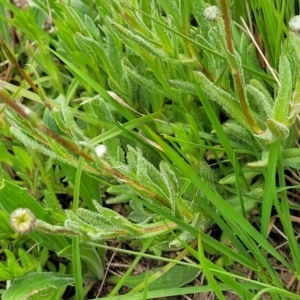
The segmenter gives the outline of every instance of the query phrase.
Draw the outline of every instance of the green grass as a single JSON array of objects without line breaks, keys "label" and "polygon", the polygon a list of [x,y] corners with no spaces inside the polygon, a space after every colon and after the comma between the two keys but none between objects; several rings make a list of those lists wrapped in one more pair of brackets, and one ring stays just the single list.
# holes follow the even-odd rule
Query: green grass
[{"label": "green grass", "polygon": [[[299,36],[289,30],[288,23],[298,10],[296,1],[250,1],[248,6],[242,1],[207,1],[220,9],[218,16],[210,21],[204,16],[208,5],[203,1],[138,0],[122,1],[76,1],[60,2],[35,0],[27,10],[19,9],[5,1],[0,1],[0,44],[3,54],[15,68],[6,73],[8,81],[0,80],[1,117],[0,122],[0,214],[1,260],[0,269],[2,299],[25,299],[35,291],[37,298],[61,299],[67,295],[73,299],[96,299],[95,283],[101,280],[113,286],[111,292],[102,291],[101,299],[141,299],[211,293],[220,299],[227,299],[226,291],[236,293],[242,299],[258,299],[265,293],[273,299],[300,299],[297,294],[298,278],[300,272],[299,249],[294,221],[297,217],[299,209],[297,189],[300,151],[298,147],[299,78]],[[114,251],[118,260],[131,254],[131,264],[122,277],[107,274],[104,259],[110,260],[105,250]],[[156,264],[161,259],[165,264],[136,276],[132,272],[144,264],[143,258]],[[258,41],[269,65],[262,64],[252,40]],[[36,218],[26,225],[26,210],[11,214],[18,208],[29,208]],[[113,247],[112,239],[131,246],[135,251],[128,251]],[[295,278],[292,284],[285,281],[278,270],[278,266]],[[174,259],[164,258],[164,251],[178,251]],[[113,204],[124,207],[125,215],[115,211]],[[105,154],[98,154],[98,145],[105,145]],[[247,36],[242,17],[253,36]],[[40,275],[46,290],[36,280]],[[55,260],[48,252],[62,258]],[[285,243],[284,250],[279,249],[280,243]],[[292,185],[286,180],[292,177]]]}]

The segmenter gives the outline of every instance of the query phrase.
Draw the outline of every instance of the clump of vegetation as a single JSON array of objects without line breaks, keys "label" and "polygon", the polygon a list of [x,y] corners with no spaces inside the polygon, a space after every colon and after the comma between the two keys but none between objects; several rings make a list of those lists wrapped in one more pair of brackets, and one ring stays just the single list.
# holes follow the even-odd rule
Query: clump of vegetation
[{"label": "clump of vegetation", "polygon": [[[112,290],[102,295],[109,299],[145,299],[211,292],[219,299],[227,299],[229,290],[243,299],[258,299],[268,293],[272,299],[300,299],[297,292],[300,263],[296,226],[299,208],[297,189],[300,151],[298,145],[298,114],[300,110],[299,56],[300,40],[297,17],[293,18],[299,10],[295,2],[272,1],[218,1],[144,0],[63,2],[32,0],[26,7],[18,8],[11,3],[1,2],[1,45],[4,68],[0,94],[1,105],[0,134],[0,215],[3,221],[0,225],[2,260],[0,267],[0,279],[7,284],[2,287],[3,299],[26,299],[30,297],[92,299],[99,297],[94,285],[100,280],[114,285]],[[123,251],[113,247],[115,240],[131,245],[135,251],[122,250],[136,257],[122,277],[108,276],[105,267],[106,250]],[[143,257],[167,262],[164,266],[133,276],[132,272]],[[278,265],[289,275],[288,282],[279,276]],[[175,258],[164,258],[162,254],[180,250]],[[270,233],[276,235],[280,229],[282,241],[274,242]],[[201,276],[203,284],[186,287],[187,283],[195,283]],[[277,248],[283,240],[286,244],[284,252]],[[183,261],[184,256],[191,256],[188,263]],[[216,235],[208,234],[213,227]],[[126,286],[130,291],[119,291]]]}]

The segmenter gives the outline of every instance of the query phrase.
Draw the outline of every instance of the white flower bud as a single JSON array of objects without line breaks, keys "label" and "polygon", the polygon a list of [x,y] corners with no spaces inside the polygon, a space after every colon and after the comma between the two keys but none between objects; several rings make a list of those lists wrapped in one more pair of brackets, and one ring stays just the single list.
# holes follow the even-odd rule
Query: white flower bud
[{"label": "white flower bud", "polygon": [[105,154],[107,150],[106,146],[102,144],[100,144],[96,146],[95,149],[96,153],[98,157],[103,157]]},{"label": "white flower bud", "polygon": [[296,33],[300,33],[300,15],[296,15],[298,16],[294,16],[291,20],[290,19],[289,26],[291,30],[292,31]]},{"label": "white flower bud", "polygon": [[11,213],[10,218],[10,224],[14,231],[22,235],[24,235],[28,234],[35,229],[36,223],[36,219],[32,212],[28,209],[26,208],[19,208],[17,209]]},{"label": "white flower bud", "polygon": [[216,6],[211,6],[207,7],[204,11],[204,15],[207,21],[211,22],[212,21],[216,20],[216,18],[218,18],[221,14],[221,13],[218,7]]}]

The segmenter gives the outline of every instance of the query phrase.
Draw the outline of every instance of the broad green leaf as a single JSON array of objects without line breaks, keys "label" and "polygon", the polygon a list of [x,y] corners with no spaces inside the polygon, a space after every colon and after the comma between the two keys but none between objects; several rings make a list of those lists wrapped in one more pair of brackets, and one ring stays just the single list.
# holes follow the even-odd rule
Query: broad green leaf
[{"label": "broad green leaf", "polygon": [[[236,184],[236,175],[237,174],[233,173],[219,180],[219,183],[222,184],[226,185],[229,184]],[[251,184],[251,180],[256,176],[260,175],[262,173],[259,171],[255,171],[244,168],[243,171],[244,175],[245,173],[245,177]]]},{"label": "broad green leaf", "polygon": [[59,288],[74,284],[74,280],[73,276],[57,273],[44,272],[42,273],[32,273],[28,274],[21,278],[14,281],[8,290],[3,294],[2,299],[5,300],[16,300],[14,299],[23,300],[27,300],[31,296],[35,295],[35,299],[45,299],[60,300],[61,298],[54,299],[51,294],[55,292]]},{"label": "broad green leaf", "polygon": [[16,209],[21,207],[30,209],[36,217],[46,222],[53,223],[46,209],[41,206],[38,201],[29,194],[27,189],[18,186],[8,181],[3,180],[0,186],[0,208],[10,214]]},{"label": "broad green leaf", "polygon": [[[159,290],[170,289],[182,286],[192,281],[199,273],[199,269],[186,266],[175,266],[164,273],[154,281],[150,283],[147,287],[149,291]],[[136,287],[138,284],[142,283],[145,279],[146,273],[134,276],[130,276],[124,283],[125,286],[132,288]],[[108,282],[115,284],[119,282],[120,278],[121,277],[115,276],[108,277]],[[151,270],[147,272],[147,277],[161,272],[161,269],[157,268]]]}]

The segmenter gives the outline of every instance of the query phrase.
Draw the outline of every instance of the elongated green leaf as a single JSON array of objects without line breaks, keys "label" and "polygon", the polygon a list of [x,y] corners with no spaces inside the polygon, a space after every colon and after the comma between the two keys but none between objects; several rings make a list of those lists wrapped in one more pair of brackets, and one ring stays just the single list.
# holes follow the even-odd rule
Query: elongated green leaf
[{"label": "elongated green leaf", "polygon": [[270,104],[269,100],[266,96],[266,92],[264,93],[257,89],[253,86],[251,85],[247,85],[247,91],[253,96],[251,99],[252,106],[253,108],[257,108],[259,115],[262,120],[265,120],[271,116],[272,112],[272,107]]},{"label": "elongated green leaf", "polygon": [[152,41],[152,42],[147,40],[140,35],[118,24],[111,19],[107,18],[107,22],[111,27],[118,35],[123,42],[134,51],[139,55],[141,55],[147,61],[152,61],[154,56],[164,59],[169,59],[168,55],[163,49],[162,45],[157,45],[157,42]]},{"label": "elongated green leaf", "polygon": [[192,95],[197,95],[195,88],[193,83],[183,81],[179,80],[175,80],[172,79],[168,80],[168,83],[177,90],[181,91],[182,92],[188,93]]},{"label": "elongated green leaf", "polygon": [[235,122],[231,121],[227,121],[229,122],[224,123],[222,127],[223,127],[224,131],[230,140],[248,144],[252,147],[254,146],[258,149],[262,148],[262,145],[257,142],[248,130],[239,124]]},{"label": "elongated green leaf", "polygon": [[178,6],[177,5],[176,1],[170,0],[158,0],[158,2],[163,8],[167,13],[169,15],[173,17],[176,26],[179,31],[182,31],[183,27],[181,15],[182,13],[184,14],[185,12],[181,12]]},{"label": "elongated green leaf", "polygon": [[282,54],[280,58],[279,71],[280,81],[281,85],[280,85],[277,97],[276,97],[273,109],[273,117],[277,122],[284,123],[286,120],[288,114],[289,108],[289,104],[292,99],[291,100],[292,90],[292,77],[290,64],[286,55]]},{"label": "elongated green leaf", "polygon": [[78,41],[79,42],[83,44],[89,49],[90,53],[96,57],[98,61],[99,66],[104,69],[111,78],[115,78],[116,74],[112,64],[109,60],[106,53],[104,48],[103,50],[103,46],[98,43],[98,42],[91,38],[83,36],[83,35],[78,33],[74,36]]},{"label": "elongated green leaf", "polygon": [[167,96],[169,95],[160,84],[155,81],[151,79],[146,78],[145,76],[141,76],[138,72],[133,69],[129,67],[125,64],[125,60],[123,60],[124,62],[123,66],[124,70],[128,76],[142,87],[156,94]]},{"label": "elongated green leaf", "polygon": [[251,130],[245,117],[240,106],[239,102],[235,98],[225,91],[222,90],[215,85],[209,80],[203,74],[199,72],[194,72],[195,79],[202,89],[212,101],[216,101],[222,108],[238,122],[247,129]]},{"label": "elongated green leaf", "polygon": [[[152,22],[153,29],[154,29],[159,39],[163,44],[167,52],[171,54],[171,57],[173,53],[174,55],[174,50],[176,50],[174,46],[175,46],[172,42],[172,41],[166,29],[155,22]],[[160,19],[160,17],[157,10],[155,10],[153,14],[153,17],[158,20]]]},{"label": "elongated green leaf", "polygon": [[62,3],[58,3],[58,2],[54,4],[58,6],[56,7],[59,7],[64,16],[64,21],[67,27],[68,26],[75,32],[79,32],[87,34],[89,33],[84,23],[75,10],[70,6],[68,6]]}]

